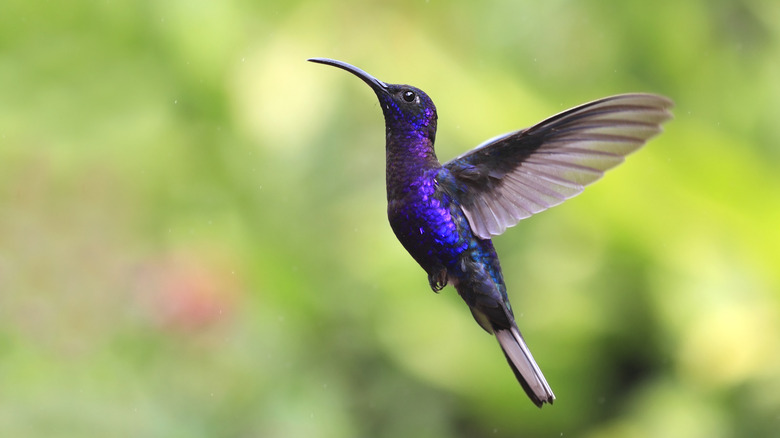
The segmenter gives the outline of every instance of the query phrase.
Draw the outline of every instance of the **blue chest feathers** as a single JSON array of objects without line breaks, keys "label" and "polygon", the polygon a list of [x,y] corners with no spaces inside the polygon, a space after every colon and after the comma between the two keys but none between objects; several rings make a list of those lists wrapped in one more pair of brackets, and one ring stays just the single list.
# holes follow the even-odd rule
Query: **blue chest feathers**
[{"label": "blue chest feathers", "polygon": [[452,268],[458,263],[461,254],[467,250],[473,237],[460,207],[440,188],[437,178],[438,170],[432,170],[425,173],[408,185],[398,198],[389,200],[388,207],[388,216],[393,230],[401,243],[422,267],[428,271],[437,266]]}]

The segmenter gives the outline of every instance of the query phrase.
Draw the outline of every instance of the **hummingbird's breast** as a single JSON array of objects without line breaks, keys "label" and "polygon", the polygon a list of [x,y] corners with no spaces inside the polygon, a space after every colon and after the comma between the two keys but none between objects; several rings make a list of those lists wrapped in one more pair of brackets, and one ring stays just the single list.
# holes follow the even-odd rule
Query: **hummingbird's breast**
[{"label": "hummingbird's breast", "polygon": [[388,216],[392,229],[401,243],[419,264],[428,272],[436,268],[445,267],[449,270],[458,264],[461,254],[469,248],[469,241],[473,238],[460,207],[443,191],[439,188],[436,176],[440,169],[430,169],[406,184],[403,190],[395,191],[399,194],[388,199]]}]

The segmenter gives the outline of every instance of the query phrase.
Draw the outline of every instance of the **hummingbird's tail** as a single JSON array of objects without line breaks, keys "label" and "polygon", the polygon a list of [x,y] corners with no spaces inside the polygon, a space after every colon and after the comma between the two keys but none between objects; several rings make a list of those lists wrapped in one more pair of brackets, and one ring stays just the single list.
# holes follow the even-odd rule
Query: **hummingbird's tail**
[{"label": "hummingbird's tail", "polygon": [[495,335],[517,379],[529,397],[538,407],[542,407],[543,403],[553,403],[555,397],[550,387],[533,357],[517,327],[513,324],[510,329],[494,329]]}]

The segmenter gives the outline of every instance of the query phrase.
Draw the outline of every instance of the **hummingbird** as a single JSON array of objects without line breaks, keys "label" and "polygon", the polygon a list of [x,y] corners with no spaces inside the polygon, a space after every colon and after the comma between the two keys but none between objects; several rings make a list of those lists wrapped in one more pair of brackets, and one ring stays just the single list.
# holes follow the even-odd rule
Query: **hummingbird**
[{"label": "hummingbird", "polygon": [[385,83],[356,67],[341,61],[325,58],[312,58],[308,61],[340,68],[362,79],[376,94],[385,118],[387,211],[390,226],[402,245],[427,274],[429,285],[437,293],[450,283],[468,306],[476,322],[486,331],[495,336],[515,376],[530,399],[538,407],[554,402],[555,396],[517,326],[498,258],[491,239],[526,218],[556,205],[582,192],[585,186],[599,179],[605,171],[623,162],[625,157],[661,131],[661,124],[670,119],[673,102],[664,96],[639,93],[610,96],[568,109],[529,127],[500,135],[443,164],[437,158],[434,148],[437,126],[437,110],[431,98],[420,89],[409,85]]}]

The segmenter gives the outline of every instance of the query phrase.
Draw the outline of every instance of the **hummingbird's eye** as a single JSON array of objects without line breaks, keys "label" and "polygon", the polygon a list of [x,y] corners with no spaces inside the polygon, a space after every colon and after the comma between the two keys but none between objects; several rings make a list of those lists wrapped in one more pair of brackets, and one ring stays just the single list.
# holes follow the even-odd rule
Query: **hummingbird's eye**
[{"label": "hummingbird's eye", "polygon": [[403,92],[402,96],[405,101],[407,102],[411,102],[415,100],[416,96],[416,94],[412,91],[408,90],[404,92]]}]

